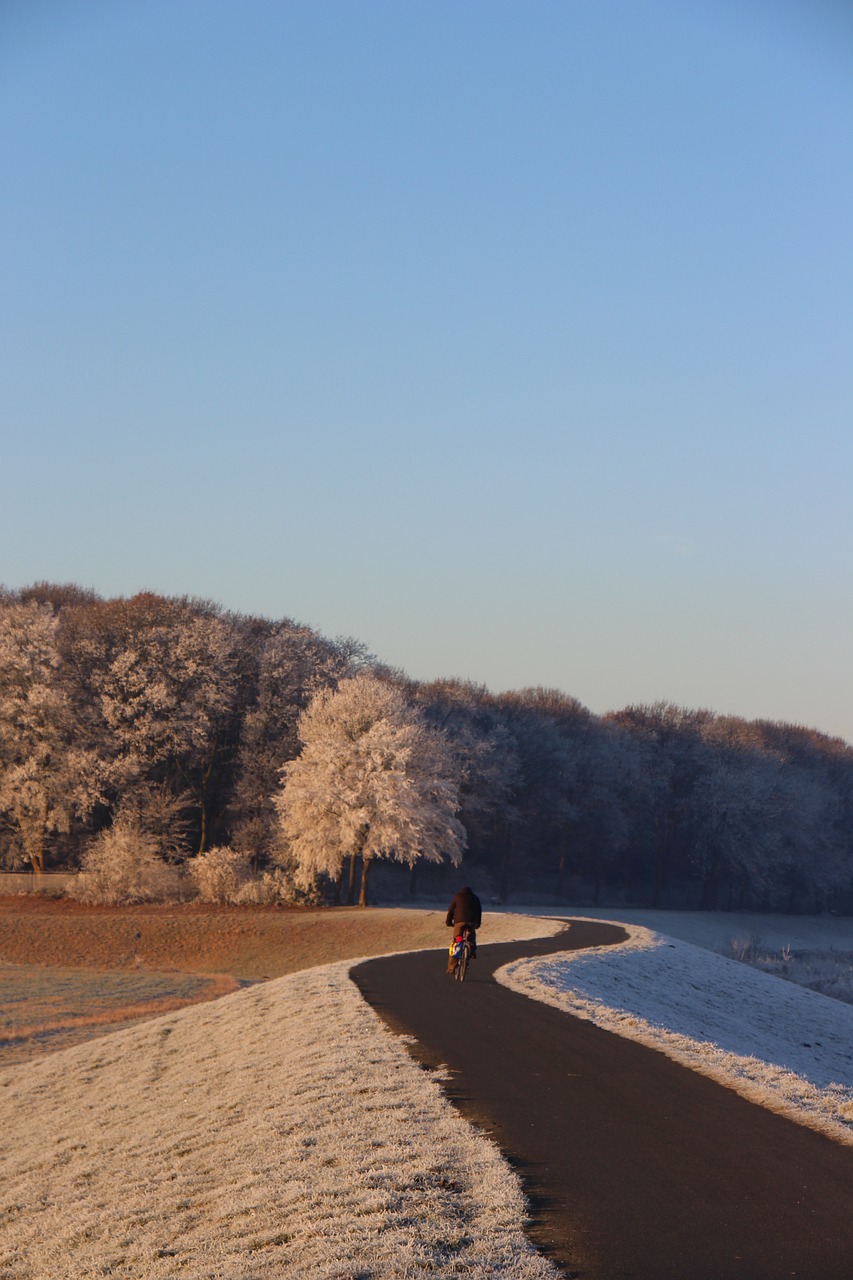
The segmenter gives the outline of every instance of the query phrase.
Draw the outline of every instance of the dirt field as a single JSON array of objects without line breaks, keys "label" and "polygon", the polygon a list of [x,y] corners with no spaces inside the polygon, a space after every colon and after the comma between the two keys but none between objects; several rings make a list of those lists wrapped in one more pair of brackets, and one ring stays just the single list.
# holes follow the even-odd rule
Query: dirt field
[{"label": "dirt field", "polygon": [[[0,898],[0,962],[75,967],[174,969],[190,973],[215,974],[227,973],[242,979],[264,979],[339,960],[400,950],[445,946],[450,939],[441,912],[387,908],[292,909],[182,904],[123,907],[87,906],[69,899]],[[508,917],[497,915],[487,917],[482,941],[504,939]]]},{"label": "dirt field", "polygon": [[[216,998],[243,983],[267,979],[338,960],[446,945],[449,938],[442,911],[387,908],[310,910],[182,904],[111,907],[89,906],[69,900],[18,896],[0,898],[0,1064],[23,1061],[187,1004]],[[481,936],[483,942],[544,934],[553,928],[547,921],[523,921],[516,916],[488,915]]]}]

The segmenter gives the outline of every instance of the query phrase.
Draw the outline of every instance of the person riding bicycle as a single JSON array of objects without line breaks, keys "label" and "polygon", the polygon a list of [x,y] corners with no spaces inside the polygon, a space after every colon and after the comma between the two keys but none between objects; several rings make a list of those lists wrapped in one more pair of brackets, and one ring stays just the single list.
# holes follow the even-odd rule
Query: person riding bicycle
[{"label": "person riding bicycle", "polygon": [[[446,917],[446,926],[454,928],[454,942],[462,933],[463,928],[467,928],[470,942],[470,953],[472,959],[476,957],[476,929],[480,928],[482,917],[482,909],[480,900],[470,887],[466,886],[459,890],[452,899]],[[448,961],[447,974],[453,974],[456,966],[456,959],[452,949]]]}]

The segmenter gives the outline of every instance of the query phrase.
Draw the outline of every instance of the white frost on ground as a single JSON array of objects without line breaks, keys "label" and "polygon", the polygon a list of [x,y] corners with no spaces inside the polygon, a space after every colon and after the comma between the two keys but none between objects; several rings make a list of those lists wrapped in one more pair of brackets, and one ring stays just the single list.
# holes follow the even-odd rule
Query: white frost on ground
[{"label": "white frost on ground", "polygon": [[188,1008],[27,1064],[0,1070],[0,1276],[7,1280],[79,1280],[107,1276],[147,1280],[181,1276],[190,1280],[420,1280],[459,1276],[512,1280],[555,1280],[557,1271],[535,1252],[523,1234],[525,1210],[519,1182],[490,1141],[464,1122],[443,1096],[440,1085],[410,1059],[402,1042],[388,1031],[348,978],[349,961],[259,984],[212,1003]]},{"label": "white frost on ground", "polygon": [[516,962],[497,972],[498,980],[514,989],[656,1049],[736,1090],[742,1095],[853,1145],[853,1007],[797,986],[688,943],[621,921],[629,934],[628,943]]}]

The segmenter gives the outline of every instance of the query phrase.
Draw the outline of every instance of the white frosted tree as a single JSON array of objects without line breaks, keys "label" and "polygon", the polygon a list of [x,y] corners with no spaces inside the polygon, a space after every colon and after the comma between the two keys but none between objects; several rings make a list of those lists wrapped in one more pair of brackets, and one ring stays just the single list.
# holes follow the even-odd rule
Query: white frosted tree
[{"label": "white frosted tree", "polygon": [[239,680],[235,632],[228,622],[183,600],[168,600],[146,593],[110,606],[114,617],[91,677],[114,748],[113,774],[116,786],[131,808],[135,791],[139,807],[151,809],[149,798],[165,785],[176,794],[186,790],[199,813],[200,852],[206,847],[210,812],[223,750],[236,710]]},{"label": "white frosted tree", "polygon": [[459,862],[465,843],[465,830],[455,816],[460,804],[453,755],[444,736],[426,725],[420,713],[409,705],[395,687],[371,675],[365,674],[341,681],[337,689],[320,691],[300,718],[297,730],[303,746],[300,756],[282,768],[283,785],[275,799],[283,834],[296,868],[296,880],[308,887],[319,873],[338,879],[349,857],[351,887],[357,859],[363,860],[359,905],[366,905],[369,867],[375,858],[389,858],[413,867],[418,860]]},{"label": "white frosted tree", "polygon": [[73,815],[84,816],[100,798],[96,758],[74,744],[70,708],[61,682],[57,638],[58,621],[49,606],[36,603],[14,603],[0,609],[0,810],[14,833],[17,850],[39,875],[45,870],[46,840],[50,833],[67,832]]},{"label": "white frosted tree", "polygon": [[354,675],[358,664],[367,658],[353,641],[330,642],[308,628],[286,621],[276,624],[265,624],[246,637],[245,643],[251,650],[255,668],[254,695],[242,718],[235,784],[230,808],[233,836],[238,846],[258,858],[268,852],[278,823],[273,798],[283,763],[299,754],[298,719],[319,689],[334,687],[339,678]]},{"label": "white frosted tree", "polygon": [[173,900],[181,896],[182,889],[180,875],[176,867],[170,866],[159,856],[157,840],[140,828],[132,818],[118,817],[110,828],[101,831],[90,843],[83,859],[81,870],[69,889],[70,895],[85,902],[122,904],[161,900]]}]

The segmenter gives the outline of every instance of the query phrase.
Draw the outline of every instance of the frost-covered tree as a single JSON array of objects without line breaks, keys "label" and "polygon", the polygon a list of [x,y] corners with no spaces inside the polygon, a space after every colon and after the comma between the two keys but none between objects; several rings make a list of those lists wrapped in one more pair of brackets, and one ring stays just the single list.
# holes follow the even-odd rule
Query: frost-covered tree
[{"label": "frost-covered tree", "polygon": [[30,863],[35,873],[43,873],[46,865],[46,841],[49,834],[68,831],[72,817],[85,815],[100,798],[97,761],[73,739],[71,710],[61,680],[57,639],[58,620],[50,606],[34,602],[5,604],[0,610],[0,811],[12,833],[12,849],[6,851],[6,861],[14,860],[16,853]]},{"label": "frost-covered tree", "polygon": [[638,777],[633,799],[631,819],[633,846],[645,849],[653,885],[652,904],[661,905],[672,879],[695,875],[696,864],[692,856],[696,835],[695,829],[697,810],[694,800],[698,780],[710,766],[711,750],[705,737],[706,726],[715,718],[708,710],[692,710],[661,701],[651,704],[632,705],[605,717],[606,722],[618,726],[632,743]]},{"label": "frost-covered tree", "polygon": [[697,780],[692,797],[693,858],[701,877],[702,887],[700,909],[716,909],[719,885],[726,884],[739,890],[748,884],[753,891],[762,892],[772,883],[774,865],[778,865],[778,849],[781,831],[778,808],[778,762],[757,752],[729,750],[714,750]]},{"label": "frost-covered tree", "polygon": [[496,695],[494,702],[517,764],[512,781],[497,808],[492,839],[500,900],[505,901],[512,887],[545,869],[565,840],[568,829],[577,817],[577,752],[575,736],[590,714],[574,699],[542,686]]},{"label": "frost-covered tree", "polygon": [[187,871],[196,888],[200,898],[204,901],[222,903],[235,901],[241,888],[250,879],[251,869],[249,856],[244,852],[228,847],[217,846],[208,850],[187,862]]},{"label": "frost-covered tree", "polygon": [[[571,740],[575,761],[575,773],[569,784],[576,811],[564,826],[568,857],[562,871],[582,872],[590,878],[593,902],[598,905],[607,878],[618,875],[628,884],[636,869],[628,852],[631,813],[642,792],[641,770],[634,744],[616,724],[591,719]],[[564,891],[564,882],[559,880],[559,893]]]},{"label": "frost-covered tree", "polygon": [[205,850],[223,756],[234,734],[239,678],[235,629],[211,608],[143,593],[129,600],[112,602],[106,607],[109,625],[99,629],[94,642],[101,647],[93,666],[92,682],[113,747],[112,771],[117,791],[127,799],[133,791],[141,793],[140,808],[145,808],[145,797],[165,785],[175,793],[186,791],[199,815],[199,851]]},{"label": "frost-covered tree", "polygon": [[[300,753],[299,718],[317,694],[370,669],[388,696],[398,693],[421,727],[439,734],[445,762],[422,772],[458,788],[457,822],[464,825],[470,858],[494,891],[569,890],[593,897],[617,890],[629,900],[850,911],[853,898],[853,747],[803,726],[726,717],[664,703],[630,707],[599,719],[559,690],[537,688],[493,695],[483,686],[449,679],[423,685],[381,670],[356,641],[330,640],[294,622],[231,615],[209,601],[144,594],[107,601],[74,584],[39,583],[17,590],[0,589],[0,865],[74,865],[103,830],[115,833],[98,846],[106,859],[119,853],[118,833],[137,832],[166,866],[186,859],[189,846],[231,845],[251,855],[254,871],[272,854],[286,866],[287,842],[274,798],[283,765]],[[320,788],[313,814],[290,839],[306,865],[355,868],[361,855],[414,859],[411,891],[430,842],[350,817],[365,810],[357,788],[338,783],[338,812],[324,808]],[[407,743],[401,721],[384,711],[387,732],[417,765],[425,750]],[[262,891],[277,901],[293,893],[287,871]],[[387,788],[406,771],[399,762],[374,783]],[[305,780],[318,760],[305,748]],[[407,805],[394,801],[400,823]],[[408,781],[409,800],[422,794]]]},{"label": "frost-covered tree", "polygon": [[252,653],[252,693],[242,718],[235,784],[229,811],[234,841],[257,860],[269,854],[275,841],[277,817],[273,799],[283,765],[299,753],[298,720],[318,690],[334,687],[338,680],[354,673],[368,658],[362,647],[351,641],[330,642],[309,628],[286,621],[271,623],[248,620],[243,626],[244,646]]},{"label": "frost-covered tree", "polygon": [[778,778],[781,837],[778,876],[786,910],[794,911],[807,902],[819,910],[853,886],[853,751],[845,742],[802,727],[778,722],[757,721],[749,727],[765,751],[774,754],[783,762]]},{"label": "frost-covered tree", "polygon": [[443,735],[427,726],[421,714],[407,703],[398,688],[369,674],[342,680],[337,690],[320,691],[300,718],[297,730],[303,746],[300,756],[282,768],[283,785],[275,799],[283,833],[300,882],[310,884],[319,873],[339,878],[346,858],[350,859],[351,885],[357,859],[362,859],[360,905],[367,902],[368,871],[374,858],[388,858],[413,866],[418,860],[459,862],[466,832],[457,818],[459,799],[453,756]]},{"label": "frost-covered tree", "polygon": [[82,869],[69,888],[70,895],[86,902],[123,904],[174,899],[181,896],[182,886],[178,869],[165,863],[158,855],[156,841],[129,819],[119,818],[108,828],[102,831],[91,841],[83,859]]},{"label": "frost-covered tree", "polygon": [[[467,833],[467,857],[478,863],[480,875],[487,870],[494,856],[496,829],[508,815],[516,816],[513,795],[521,776],[521,764],[515,740],[506,724],[503,712],[485,686],[457,679],[444,679],[421,685],[413,680],[403,686],[408,699],[421,708],[429,726],[441,732],[447,740],[456,763],[460,798],[459,817]],[[417,878],[417,866],[410,879],[410,892],[414,895]]]}]

